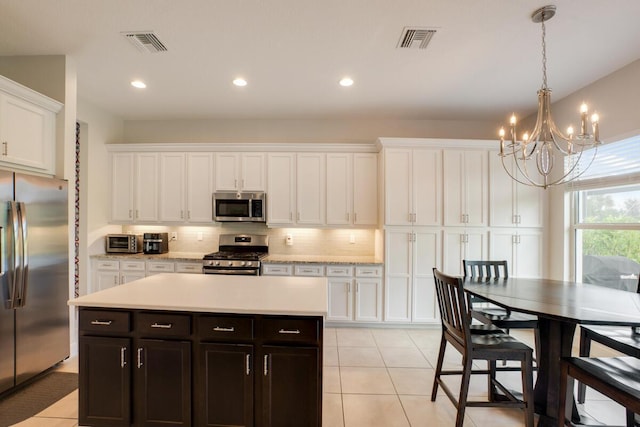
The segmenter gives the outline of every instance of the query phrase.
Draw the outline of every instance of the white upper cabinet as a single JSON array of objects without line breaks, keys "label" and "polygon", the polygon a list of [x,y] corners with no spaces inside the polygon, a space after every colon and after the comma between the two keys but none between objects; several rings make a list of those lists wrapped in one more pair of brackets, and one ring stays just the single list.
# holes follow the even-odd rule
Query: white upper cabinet
[{"label": "white upper cabinet", "polygon": [[326,159],[326,187],[327,191],[326,204],[326,218],[327,224],[334,225],[350,225],[353,220],[353,213],[352,209],[353,197],[353,181],[352,177],[353,165],[353,155],[348,153],[328,153]]},{"label": "white upper cabinet", "polygon": [[233,153],[221,152],[215,154],[215,187],[217,191],[264,191],[266,187],[265,153]]},{"label": "white upper cabinet", "polygon": [[274,224],[289,225],[294,223],[295,199],[295,177],[296,155],[291,153],[269,153],[267,157],[268,171],[267,214],[267,223]]},{"label": "white upper cabinet", "polygon": [[56,114],[63,106],[58,102],[10,80],[0,76],[0,163],[10,168],[30,170],[42,173],[55,174],[56,122]]},{"label": "white upper cabinet", "polygon": [[112,162],[112,222],[158,222],[159,168],[159,155],[155,153],[128,153],[113,153],[111,158]]},{"label": "white upper cabinet", "polygon": [[357,226],[374,225],[378,225],[378,157],[376,153],[357,153],[353,155],[353,207],[352,224]]},{"label": "white upper cabinet", "polygon": [[451,226],[482,226],[487,225],[488,204],[488,156],[487,151],[471,150],[444,150],[444,225]]},{"label": "white upper cabinet", "polygon": [[213,164],[213,155],[209,153],[181,153],[168,152],[160,154],[160,221],[167,222],[187,222],[191,223],[206,222],[211,222],[212,218]]},{"label": "white upper cabinet", "polygon": [[296,215],[295,219],[297,224],[310,225],[321,225],[325,224],[325,193],[326,184],[325,179],[326,168],[325,164],[326,160],[326,155],[322,153],[297,153],[296,178]]},{"label": "white upper cabinet", "polygon": [[326,221],[327,225],[363,226],[377,224],[377,211],[378,207],[377,188],[377,155],[373,153],[328,153],[326,160]]},{"label": "white upper cabinet", "polygon": [[[502,159],[497,152],[490,152],[490,225],[505,227],[542,227],[544,222],[545,193],[543,189],[518,183],[509,176],[502,165]],[[505,160],[506,167],[515,175],[517,171],[512,158],[508,156]]]},{"label": "white upper cabinet", "polygon": [[185,208],[185,194],[186,162],[184,153],[171,153],[160,153],[160,204],[159,213],[161,221],[176,222],[184,221],[186,217]]},{"label": "white upper cabinet", "polygon": [[195,152],[187,154],[186,184],[187,182],[186,197],[187,210],[186,221],[194,223],[205,223],[212,221],[212,194],[214,190],[213,182],[214,176],[213,154],[205,152]]},{"label": "white upper cabinet", "polygon": [[384,153],[385,171],[385,225],[441,225],[442,199],[442,149],[405,148],[403,149],[385,149]]}]

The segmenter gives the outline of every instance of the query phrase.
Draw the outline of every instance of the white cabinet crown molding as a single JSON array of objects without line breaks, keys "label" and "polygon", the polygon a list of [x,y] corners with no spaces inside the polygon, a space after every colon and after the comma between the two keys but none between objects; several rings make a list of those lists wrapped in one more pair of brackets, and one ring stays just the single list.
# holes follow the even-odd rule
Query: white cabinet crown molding
[{"label": "white cabinet crown molding", "polygon": [[335,152],[360,153],[377,153],[379,150],[375,143],[321,143],[317,144],[305,143],[296,144],[294,143],[244,143],[240,144],[230,143],[177,143],[161,143],[157,144],[151,143],[125,143],[105,144],[107,151],[111,152],[115,151],[150,152],[238,152]]},{"label": "white cabinet crown molding", "polygon": [[23,85],[0,75],[0,90],[10,93],[15,96],[42,107],[56,113],[61,110],[63,104],[51,98]]},{"label": "white cabinet crown molding", "polygon": [[499,141],[496,137],[496,140],[468,139],[453,139],[431,138],[397,138],[386,137],[378,139],[377,143],[378,151],[384,148],[411,148],[416,147],[431,148],[474,149],[481,149],[483,150],[499,148]]}]

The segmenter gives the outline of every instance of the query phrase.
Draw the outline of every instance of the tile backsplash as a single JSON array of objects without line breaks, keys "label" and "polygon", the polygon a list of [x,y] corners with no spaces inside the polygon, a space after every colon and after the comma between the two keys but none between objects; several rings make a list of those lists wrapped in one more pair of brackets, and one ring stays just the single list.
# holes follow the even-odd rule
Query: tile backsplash
[{"label": "tile backsplash", "polygon": [[[290,255],[320,255],[343,256],[374,256],[376,245],[376,230],[370,229],[324,229],[302,228],[268,228],[262,224],[238,223],[227,223],[214,226],[148,226],[126,225],[122,227],[122,232],[129,233],[160,232],[177,232],[177,240],[169,242],[170,251],[177,252],[210,253],[218,250],[218,235],[223,234],[265,234],[269,236],[269,252],[273,254]],[[292,245],[286,245],[287,235],[291,235]]]}]

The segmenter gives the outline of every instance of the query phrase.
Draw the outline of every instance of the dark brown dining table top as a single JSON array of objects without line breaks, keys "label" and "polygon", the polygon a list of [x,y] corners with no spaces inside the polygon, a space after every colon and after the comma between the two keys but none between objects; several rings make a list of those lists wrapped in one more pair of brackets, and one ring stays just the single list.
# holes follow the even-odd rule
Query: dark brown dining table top
[{"label": "dark brown dining table top", "polygon": [[520,312],[527,313],[565,322],[596,325],[627,325],[640,326],[640,294],[600,286],[538,278],[532,279],[521,278],[477,279],[466,278],[464,282],[465,291],[486,299],[498,305]]}]

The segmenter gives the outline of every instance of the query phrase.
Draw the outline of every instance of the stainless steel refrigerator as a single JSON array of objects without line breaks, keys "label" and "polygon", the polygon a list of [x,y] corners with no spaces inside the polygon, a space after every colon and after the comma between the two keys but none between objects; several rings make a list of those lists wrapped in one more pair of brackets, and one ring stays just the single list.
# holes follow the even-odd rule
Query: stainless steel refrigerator
[{"label": "stainless steel refrigerator", "polygon": [[66,303],[69,298],[69,282],[68,251],[69,243],[68,226],[67,181],[19,174],[0,170],[0,288],[2,305],[0,309],[0,393],[22,383],[68,357],[69,353],[69,311]]}]

